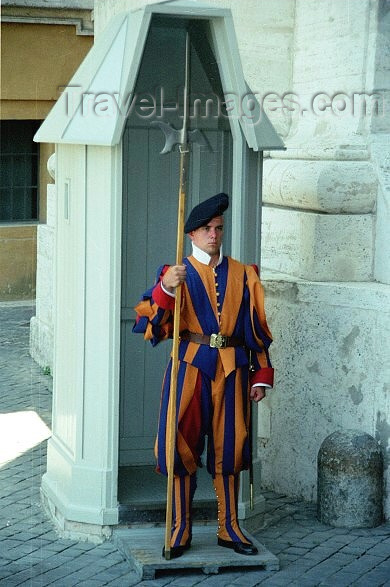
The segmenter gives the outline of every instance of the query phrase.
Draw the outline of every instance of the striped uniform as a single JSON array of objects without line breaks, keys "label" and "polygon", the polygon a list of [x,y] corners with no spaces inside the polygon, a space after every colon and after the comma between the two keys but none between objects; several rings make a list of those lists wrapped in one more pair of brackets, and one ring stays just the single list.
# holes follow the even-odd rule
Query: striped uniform
[{"label": "striped uniform", "polygon": [[[250,374],[250,383],[265,383],[273,386],[273,372],[268,353],[271,337],[265,318],[263,289],[254,267],[240,263],[225,256],[215,270],[191,256],[184,260],[187,270],[186,280],[182,287],[182,300],[180,330],[207,335],[217,333],[242,339],[245,345],[218,349],[182,339],[179,346],[179,365],[177,391],[177,434],[174,471],[177,478],[195,474],[208,435],[207,467],[215,482],[217,476],[235,476],[249,465],[250,453],[248,439],[249,414],[248,371],[248,350],[252,350],[252,361],[255,372]],[[163,292],[160,282],[168,266],[159,269],[157,284],[145,293],[140,303],[136,306],[137,318],[133,331],[142,333],[154,346],[162,340],[172,337],[174,298]],[[166,455],[167,435],[166,424],[169,398],[171,366],[170,362],[165,373],[162,392],[158,432],[156,443],[157,471],[167,475]],[[188,488],[180,490],[179,480],[176,491],[190,492]],[[180,504],[178,497],[174,502]],[[235,498],[228,496],[228,501]]]}]

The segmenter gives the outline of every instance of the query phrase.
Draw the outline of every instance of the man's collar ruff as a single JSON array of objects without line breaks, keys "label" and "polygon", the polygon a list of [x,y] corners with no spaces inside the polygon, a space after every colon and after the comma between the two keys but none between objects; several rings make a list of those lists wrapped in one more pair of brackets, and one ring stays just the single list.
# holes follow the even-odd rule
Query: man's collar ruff
[{"label": "man's collar ruff", "polygon": [[[195,259],[203,264],[208,265],[209,265],[211,258],[209,254],[202,250],[193,243],[192,244],[192,253]],[[221,244],[220,250],[220,254],[219,259],[216,266],[220,265],[223,259],[223,253],[222,246]]]}]

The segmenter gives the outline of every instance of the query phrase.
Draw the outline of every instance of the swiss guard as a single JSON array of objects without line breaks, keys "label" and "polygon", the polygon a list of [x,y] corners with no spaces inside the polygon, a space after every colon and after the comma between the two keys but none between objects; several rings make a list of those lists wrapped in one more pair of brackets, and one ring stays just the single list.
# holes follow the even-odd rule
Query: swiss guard
[{"label": "swiss guard", "polygon": [[[173,496],[173,515],[171,537],[171,558],[178,557],[191,547],[192,531],[191,506],[196,487],[196,472],[201,460],[207,434],[207,469],[212,477],[218,503],[218,544],[244,555],[254,555],[258,550],[239,528],[237,515],[239,472],[250,467],[250,400],[257,402],[265,397],[266,389],[273,386],[273,372],[268,351],[272,341],[264,310],[264,294],[256,266],[243,264],[222,253],[224,213],[229,204],[228,195],[220,193],[197,205],[191,212],[185,224],[184,231],[192,241],[192,255],[184,259],[182,264],[159,267],[155,285],[145,292],[136,308],[137,317],[133,332],[140,333],[155,346],[162,341],[172,337],[176,287],[181,289],[179,361],[177,381],[176,437],[174,459]],[[164,375],[155,452],[158,472],[167,475],[167,419],[172,363],[171,359]]]}]

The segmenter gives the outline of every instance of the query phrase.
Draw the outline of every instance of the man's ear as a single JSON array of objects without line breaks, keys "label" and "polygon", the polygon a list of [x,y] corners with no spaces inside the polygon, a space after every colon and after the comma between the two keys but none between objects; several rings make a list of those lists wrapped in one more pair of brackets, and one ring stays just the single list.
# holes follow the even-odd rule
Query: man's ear
[{"label": "man's ear", "polygon": [[190,231],[188,234],[188,235],[191,240],[192,242],[194,237],[193,234],[194,236],[194,231]]}]

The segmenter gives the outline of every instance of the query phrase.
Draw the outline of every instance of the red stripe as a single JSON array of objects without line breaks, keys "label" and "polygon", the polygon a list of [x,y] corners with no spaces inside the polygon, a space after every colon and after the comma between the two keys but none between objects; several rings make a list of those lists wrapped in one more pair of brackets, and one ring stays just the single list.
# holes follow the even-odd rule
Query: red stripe
[{"label": "red stripe", "polygon": [[201,373],[198,371],[194,393],[186,411],[179,424],[179,429],[191,451],[194,457],[195,462],[197,462],[199,456],[196,451],[199,440],[201,428]]},{"label": "red stripe", "polygon": [[160,281],[154,288],[152,292],[152,297],[155,303],[161,308],[165,310],[174,310],[175,302],[175,298],[169,295],[162,290]]},{"label": "red stripe", "polygon": [[271,386],[273,386],[274,376],[274,369],[271,367],[263,367],[250,376],[250,384],[252,385],[256,383],[265,383]]}]

